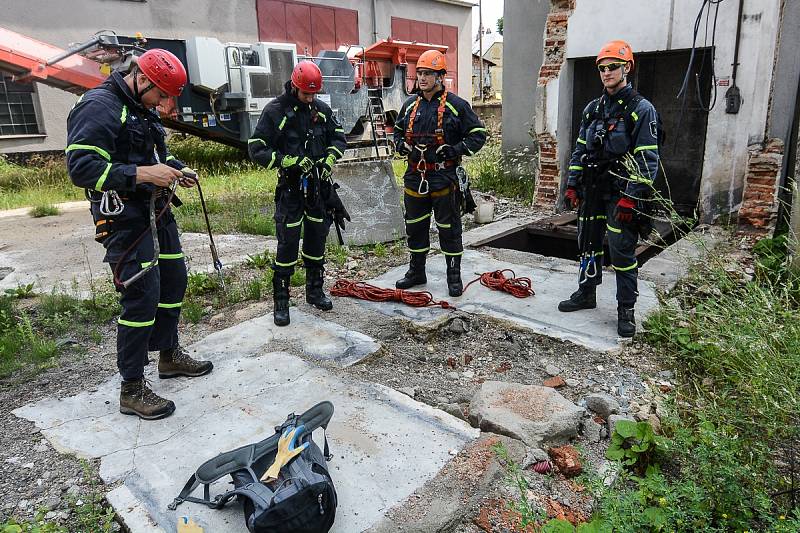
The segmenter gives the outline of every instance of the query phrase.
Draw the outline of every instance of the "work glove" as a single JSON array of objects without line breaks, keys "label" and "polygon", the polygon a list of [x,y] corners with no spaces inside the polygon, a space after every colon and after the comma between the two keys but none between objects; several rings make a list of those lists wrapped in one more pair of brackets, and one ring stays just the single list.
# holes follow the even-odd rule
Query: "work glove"
[{"label": "work glove", "polygon": [[631,199],[623,196],[617,203],[615,215],[616,220],[623,223],[629,223],[633,221],[634,210],[636,206],[635,202]]},{"label": "work glove", "polygon": [[320,158],[317,162],[317,166],[320,172],[320,179],[327,180],[331,179],[333,165],[335,164],[336,158],[334,154],[329,153],[326,158]]},{"label": "work glove", "polygon": [[281,167],[285,169],[296,167],[304,174],[308,173],[314,167],[314,162],[309,158],[305,156],[297,156],[285,155],[281,161]]},{"label": "work glove", "polygon": [[404,157],[410,155],[413,150],[412,146],[405,141],[402,141],[396,148],[396,152],[400,155]]},{"label": "work glove", "polygon": [[579,197],[577,189],[575,187],[567,186],[564,197],[564,208],[568,210],[572,209],[576,209],[580,206],[581,201]]},{"label": "work glove", "polygon": [[439,146],[436,150],[437,161],[455,160],[461,155],[456,148],[447,144]]}]

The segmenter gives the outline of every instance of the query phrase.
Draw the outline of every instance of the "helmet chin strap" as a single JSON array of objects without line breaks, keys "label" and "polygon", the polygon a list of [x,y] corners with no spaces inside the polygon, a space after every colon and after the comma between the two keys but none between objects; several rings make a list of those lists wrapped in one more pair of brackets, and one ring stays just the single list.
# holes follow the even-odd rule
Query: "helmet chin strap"
[{"label": "helmet chin strap", "polygon": [[134,74],[133,83],[134,93],[138,102],[142,104],[142,96],[155,87],[155,85],[151,81],[143,90],[139,91],[138,82],[138,77],[139,73],[138,71]]}]

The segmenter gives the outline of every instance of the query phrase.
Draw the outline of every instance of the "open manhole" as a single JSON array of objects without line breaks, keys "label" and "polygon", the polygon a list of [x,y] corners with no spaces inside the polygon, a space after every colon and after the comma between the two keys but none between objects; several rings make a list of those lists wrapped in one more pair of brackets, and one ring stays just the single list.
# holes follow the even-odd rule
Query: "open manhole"
[{"label": "open manhole", "polygon": [[[529,224],[502,232],[475,243],[476,247],[485,246],[515,250],[577,261],[578,257],[577,232],[577,215],[572,212],[535,221]],[[636,250],[637,259],[640,266],[683,236],[690,228],[674,225],[671,221],[655,219],[653,224],[654,230],[648,240],[640,240]],[[606,265],[610,264],[610,256],[606,239],[604,243],[604,259]]]}]

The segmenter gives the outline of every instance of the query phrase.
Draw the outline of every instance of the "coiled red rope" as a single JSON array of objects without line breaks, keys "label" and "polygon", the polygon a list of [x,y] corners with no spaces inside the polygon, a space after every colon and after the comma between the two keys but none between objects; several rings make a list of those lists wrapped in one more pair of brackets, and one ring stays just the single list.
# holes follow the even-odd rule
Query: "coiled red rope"
[{"label": "coiled red rope", "polygon": [[[380,302],[395,301],[414,307],[433,307],[438,306],[444,309],[457,309],[446,301],[436,301],[429,291],[415,291],[377,287],[364,282],[359,282],[342,279],[338,279],[331,289],[331,295],[339,297],[353,297],[368,301]],[[464,291],[477,281],[489,289],[506,292],[518,298],[525,298],[535,294],[530,278],[524,277],[517,278],[513,270],[506,269],[483,273],[466,285]],[[511,272],[511,277],[507,278],[504,272]]]},{"label": "coiled red rope", "polygon": [[436,301],[430,292],[426,291],[413,291],[398,289],[381,288],[364,282],[358,282],[342,279],[338,279],[331,289],[331,295],[336,296],[345,297],[349,296],[369,301],[381,302],[392,301],[400,302],[413,307],[431,307],[438,306],[444,309],[456,309],[446,301]]},{"label": "coiled red rope", "polygon": [[[530,278],[524,277],[517,278],[513,270],[508,269],[484,273],[470,282],[465,286],[464,291],[468,289],[470,285],[478,281],[484,286],[492,290],[506,292],[518,298],[523,298],[535,295],[535,292],[532,287],[532,282]],[[506,278],[505,272],[511,272],[511,278]]]}]

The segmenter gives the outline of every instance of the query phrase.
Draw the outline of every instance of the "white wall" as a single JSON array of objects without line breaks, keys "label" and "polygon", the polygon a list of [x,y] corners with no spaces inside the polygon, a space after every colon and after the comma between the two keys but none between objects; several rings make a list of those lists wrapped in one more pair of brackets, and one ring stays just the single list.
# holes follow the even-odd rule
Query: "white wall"
[{"label": "white wall", "polygon": [[[146,37],[180,39],[195,35],[214,36],[222,41],[257,42],[258,36],[255,0],[152,0],[145,2],[118,0],[1,0],[3,13],[0,23],[3,27],[63,48],[70,44],[88,40],[97,30],[110,29],[121,35],[131,35],[141,31]],[[470,102],[471,96],[471,39],[472,11],[469,7],[430,0],[377,0],[378,39],[389,37],[391,30],[391,15],[459,27],[459,94]],[[63,150],[66,140],[66,117],[77,96],[39,84],[38,89],[42,112],[42,120],[46,136],[33,138],[0,139],[0,153],[23,151]],[[363,45],[373,44],[372,0],[305,0],[317,4],[357,9],[359,16],[359,35]]]},{"label": "white wall", "polygon": [[[744,100],[739,114],[726,114],[723,97],[726,87],[719,88],[717,105],[709,115],[700,195],[702,213],[709,218],[736,208],[741,198],[747,155],[747,146],[764,140],[780,14],[780,0],[745,0],[737,79]],[[617,38],[627,40],[636,53],[691,48],[694,24],[702,1],[695,0],[577,0],[576,8],[568,23],[567,55],[569,59],[595,55],[606,41]],[[717,29],[716,73],[718,77],[730,76],[732,71],[738,11],[738,1],[728,0],[720,5]],[[567,130],[558,134],[560,148],[571,139]],[[547,128],[552,131],[557,121],[547,120]],[[559,113],[569,112],[569,105],[560,105]],[[705,25],[703,20],[699,46],[702,42]],[[669,132],[671,136],[681,132]]]}]

